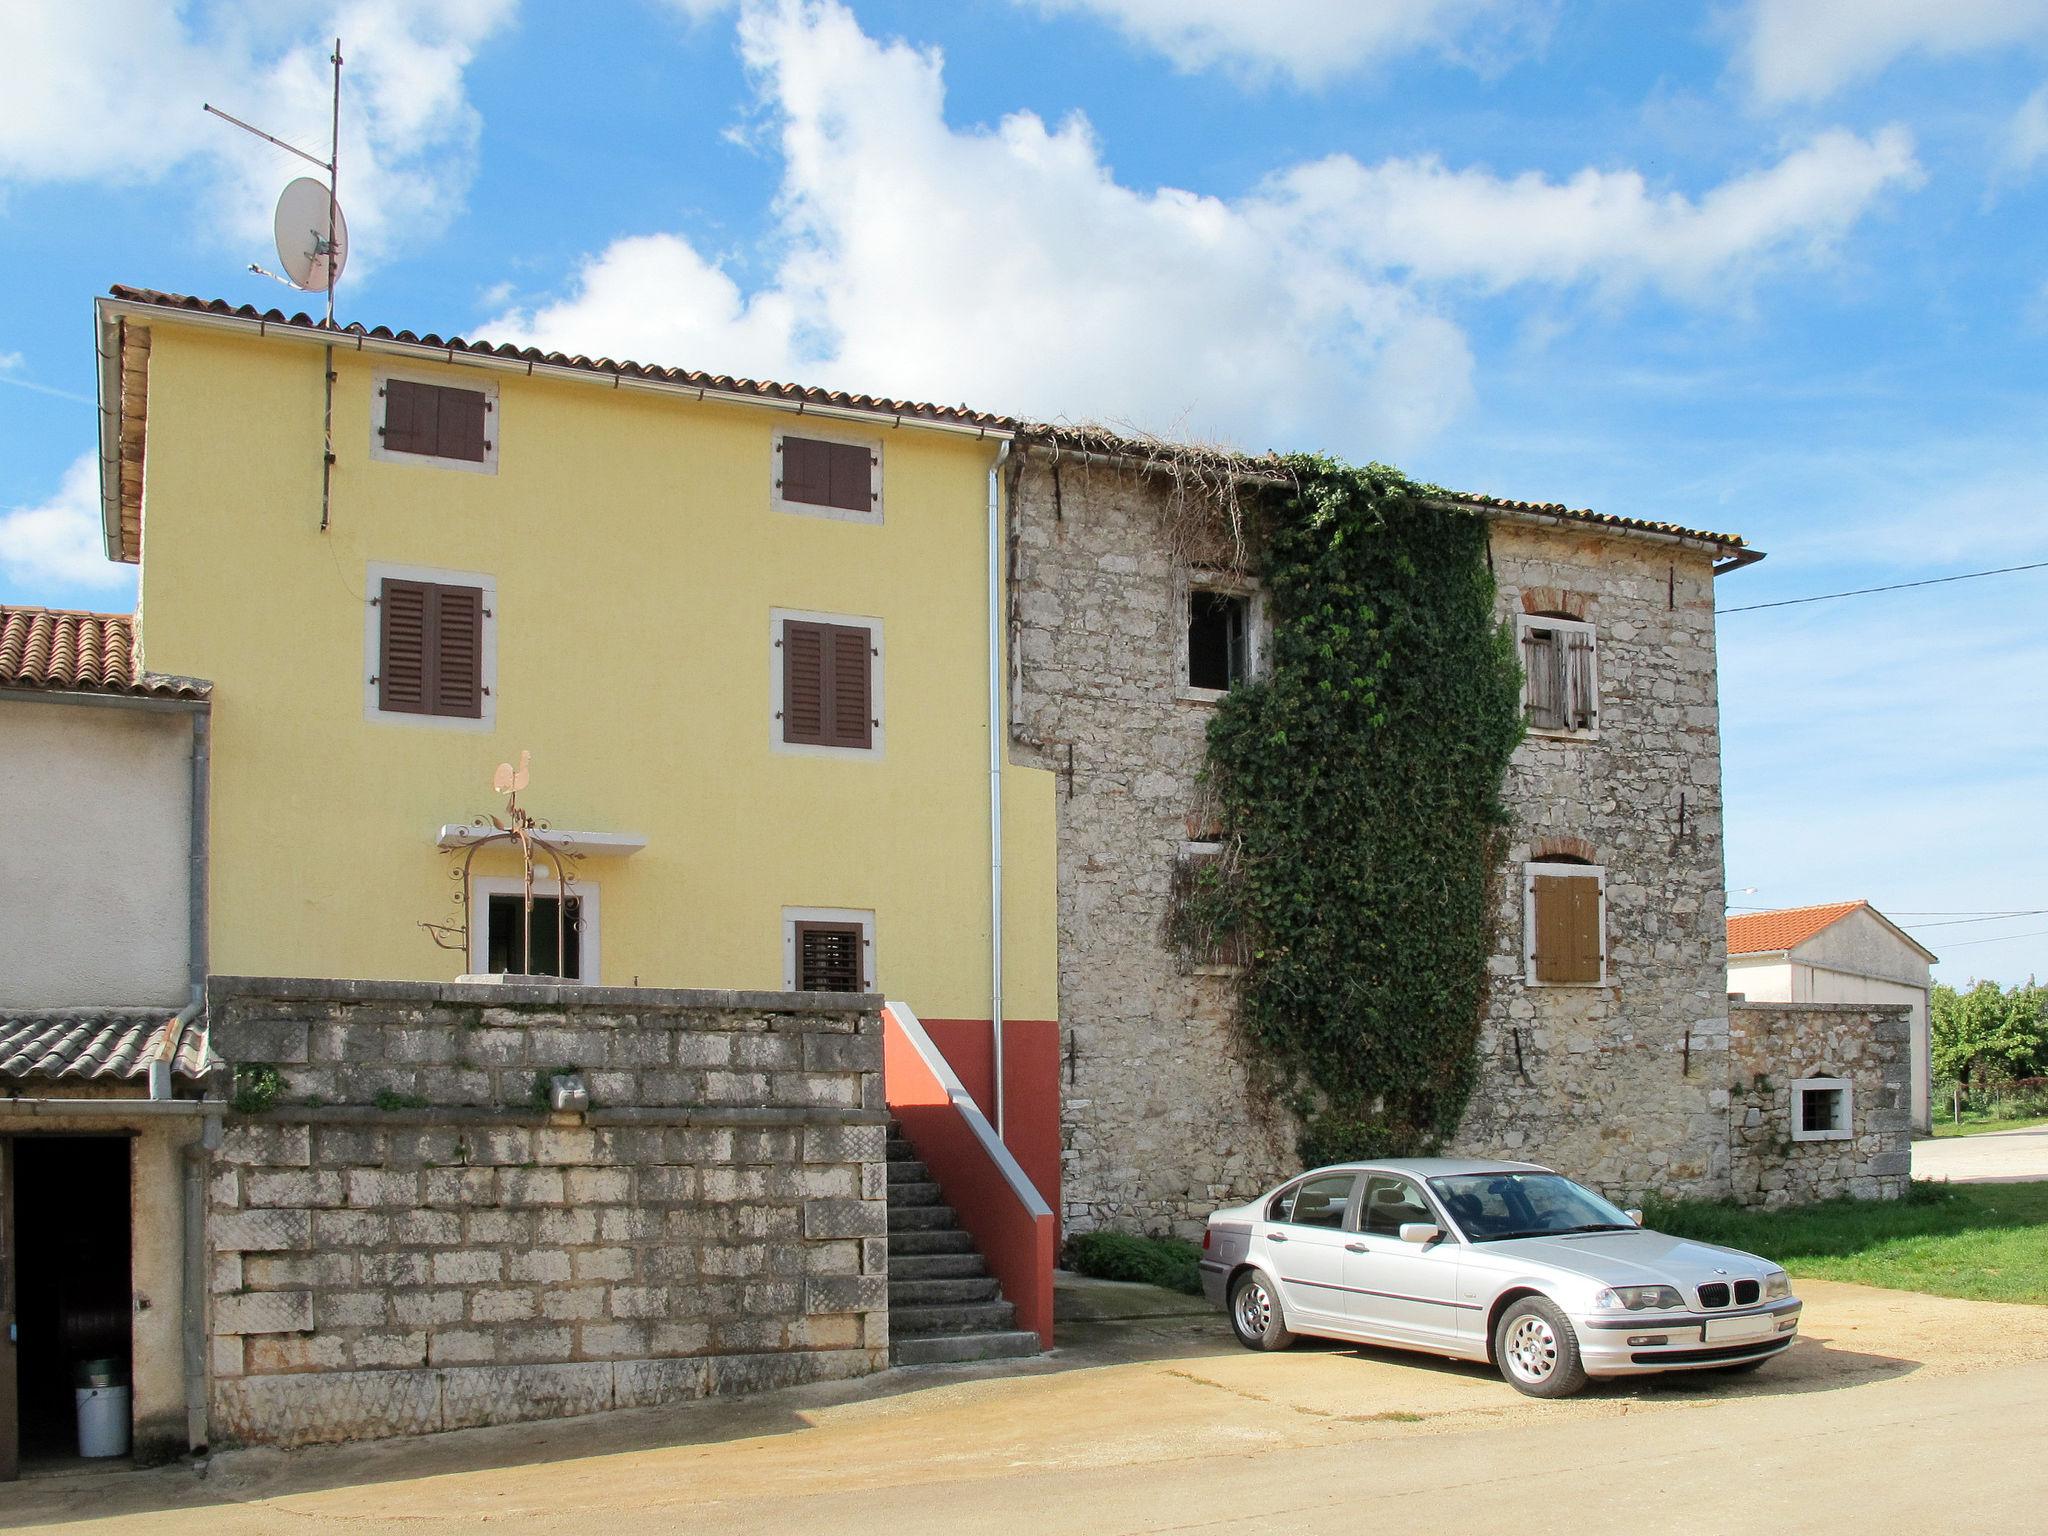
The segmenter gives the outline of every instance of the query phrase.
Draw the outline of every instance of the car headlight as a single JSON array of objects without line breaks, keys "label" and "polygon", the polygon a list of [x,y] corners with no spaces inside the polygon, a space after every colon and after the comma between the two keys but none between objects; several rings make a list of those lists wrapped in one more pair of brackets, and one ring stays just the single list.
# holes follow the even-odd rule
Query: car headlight
[{"label": "car headlight", "polygon": [[1769,1302],[1788,1298],[1792,1295],[1789,1275],[1784,1270],[1778,1270],[1767,1276],[1763,1283],[1763,1298]]},{"label": "car headlight", "polygon": [[1634,1311],[1676,1309],[1684,1307],[1683,1298],[1675,1288],[1665,1285],[1650,1285],[1601,1289],[1594,1299],[1595,1308],[1603,1310],[1627,1310]]}]

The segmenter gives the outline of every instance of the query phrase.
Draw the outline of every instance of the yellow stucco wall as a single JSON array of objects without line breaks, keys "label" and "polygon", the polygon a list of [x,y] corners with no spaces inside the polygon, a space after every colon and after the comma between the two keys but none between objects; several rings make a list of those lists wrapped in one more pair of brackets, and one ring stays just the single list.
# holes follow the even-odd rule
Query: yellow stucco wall
[{"label": "yellow stucco wall", "polygon": [[[602,982],[656,986],[781,987],[784,906],[874,909],[878,987],[934,1017],[986,1017],[989,1009],[987,796],[986,489],[994,442],[883,425],[886,521],[878,527],[771,509],[771,433],[796,421],[784,412],[448,366],[402,364],[414,376],[498,385],[495,475],[371,457],[374,355],[338,351],[332,527],[320,533],[321,350],[153,319],[141,602],[147,666],[214,679],[211,967],[214,972],[430,979],[467,969],[415,925],[452,915],[449,863],[430,843],[435,828],[495,807],[493,765],[531,750],[534,779],[522,802],[560,827],[644,834],[643,852],[584,861],[580,879],[598,887]],[[364,603],[371,562],[486,573],[496,578],[496,727],[489,732],[365,719]],[[770,611],[779,607],[882,619],[885,752],[874,761],[784,755],[771,749]],[[1056,1018],[1054,789],[1049,774],[1013,767],[1006,774],[1006,1014]]]}]

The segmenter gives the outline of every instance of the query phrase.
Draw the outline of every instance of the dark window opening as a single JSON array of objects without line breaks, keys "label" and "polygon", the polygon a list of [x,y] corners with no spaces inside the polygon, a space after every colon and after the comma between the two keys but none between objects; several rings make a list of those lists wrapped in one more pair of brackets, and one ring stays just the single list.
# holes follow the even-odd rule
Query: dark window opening
[{"label": "dark window opening", "polygon": [[13,1273],[17,1405],[20,1453],[25,1460],[72,1457],[79,1453],[76,1391],[85,1370],[97,1380],[131,1383],[131,1226],[130,1147],[126,1137],[52,1136],[14,1137],[6,1150],[13,1201],[13,1252],[1,1256]]},{"label": "dark window opening", "polygon": [[1844,1129],[1842,1112],[1843,1090],[1836,1088],[1803,1090],[1801,1098],[1801,1130],[1808,1133],[1823,1133]]},{"label": "dark window opening", "polygon": [[796,989],[800,991],[864,992],[864,960],[865,936],[859,923],[801,922],[795,923]]},{"label": "dark window opening", "polygon": [[1247,678],[1249,671],[1250,601],[1244,596],[1197,589],[1190,593],[1188,632],[1188,683],[1191,687],[1222,691]]},{"label": "dark window opening", "polygon": [[558,925],[560,898],[535,894],[531,916],[531,950],[523,956],[523,898],[517,893],[489,895],[487,903],[487,972],[497,974],[521,974],[555,976],[575,980],[581,980],[581,903],[578,897],[569,897],[566,920]]}]

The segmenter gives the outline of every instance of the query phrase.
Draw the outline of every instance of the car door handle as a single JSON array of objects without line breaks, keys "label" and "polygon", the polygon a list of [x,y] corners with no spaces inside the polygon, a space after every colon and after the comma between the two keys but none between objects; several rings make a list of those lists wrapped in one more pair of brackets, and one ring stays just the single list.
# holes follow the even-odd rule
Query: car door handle
[{"label": "car door handle", "polygon": [[1367,1245],[1357,1242],[1345,1244],[1346,1251],[1353,1253],[1364,1253],[1369,1251]]},{"label": "car door handle", "polygon": [[1284,1233],[1276,1232],[1269,1232],[1266,1239],[1271,1242],[1284,1242],[1288,1240]]}]

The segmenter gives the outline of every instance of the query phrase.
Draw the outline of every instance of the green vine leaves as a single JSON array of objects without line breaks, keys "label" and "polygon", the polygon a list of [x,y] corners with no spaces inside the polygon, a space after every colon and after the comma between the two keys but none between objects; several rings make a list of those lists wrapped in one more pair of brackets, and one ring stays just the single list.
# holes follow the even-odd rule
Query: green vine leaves
[{"label": "green vine leaves", "polygon": [[1232,933],[1243,958],[1239,1020],[1262,1088],[1293,1110],[1303,1126],[1298,1151],[1309,1164],[1430,1151],[1453,1135],[1477,1077],[1476,1042],[1486,1004],[1507,816],[1500,792],[1509,759],[1522,736],[1521,676],[1511,631],[1496,618],[1484,518],[1443,504],[1395,470],[1303,456],[1288,461],[1297,487],[1272,509],[1259,544],[1274,630],[1266,674],[1226,695],[1209,726],[1206,783],[1230,838],[1230,857],[1180,890],[1170,931],[1190,945]]}]

